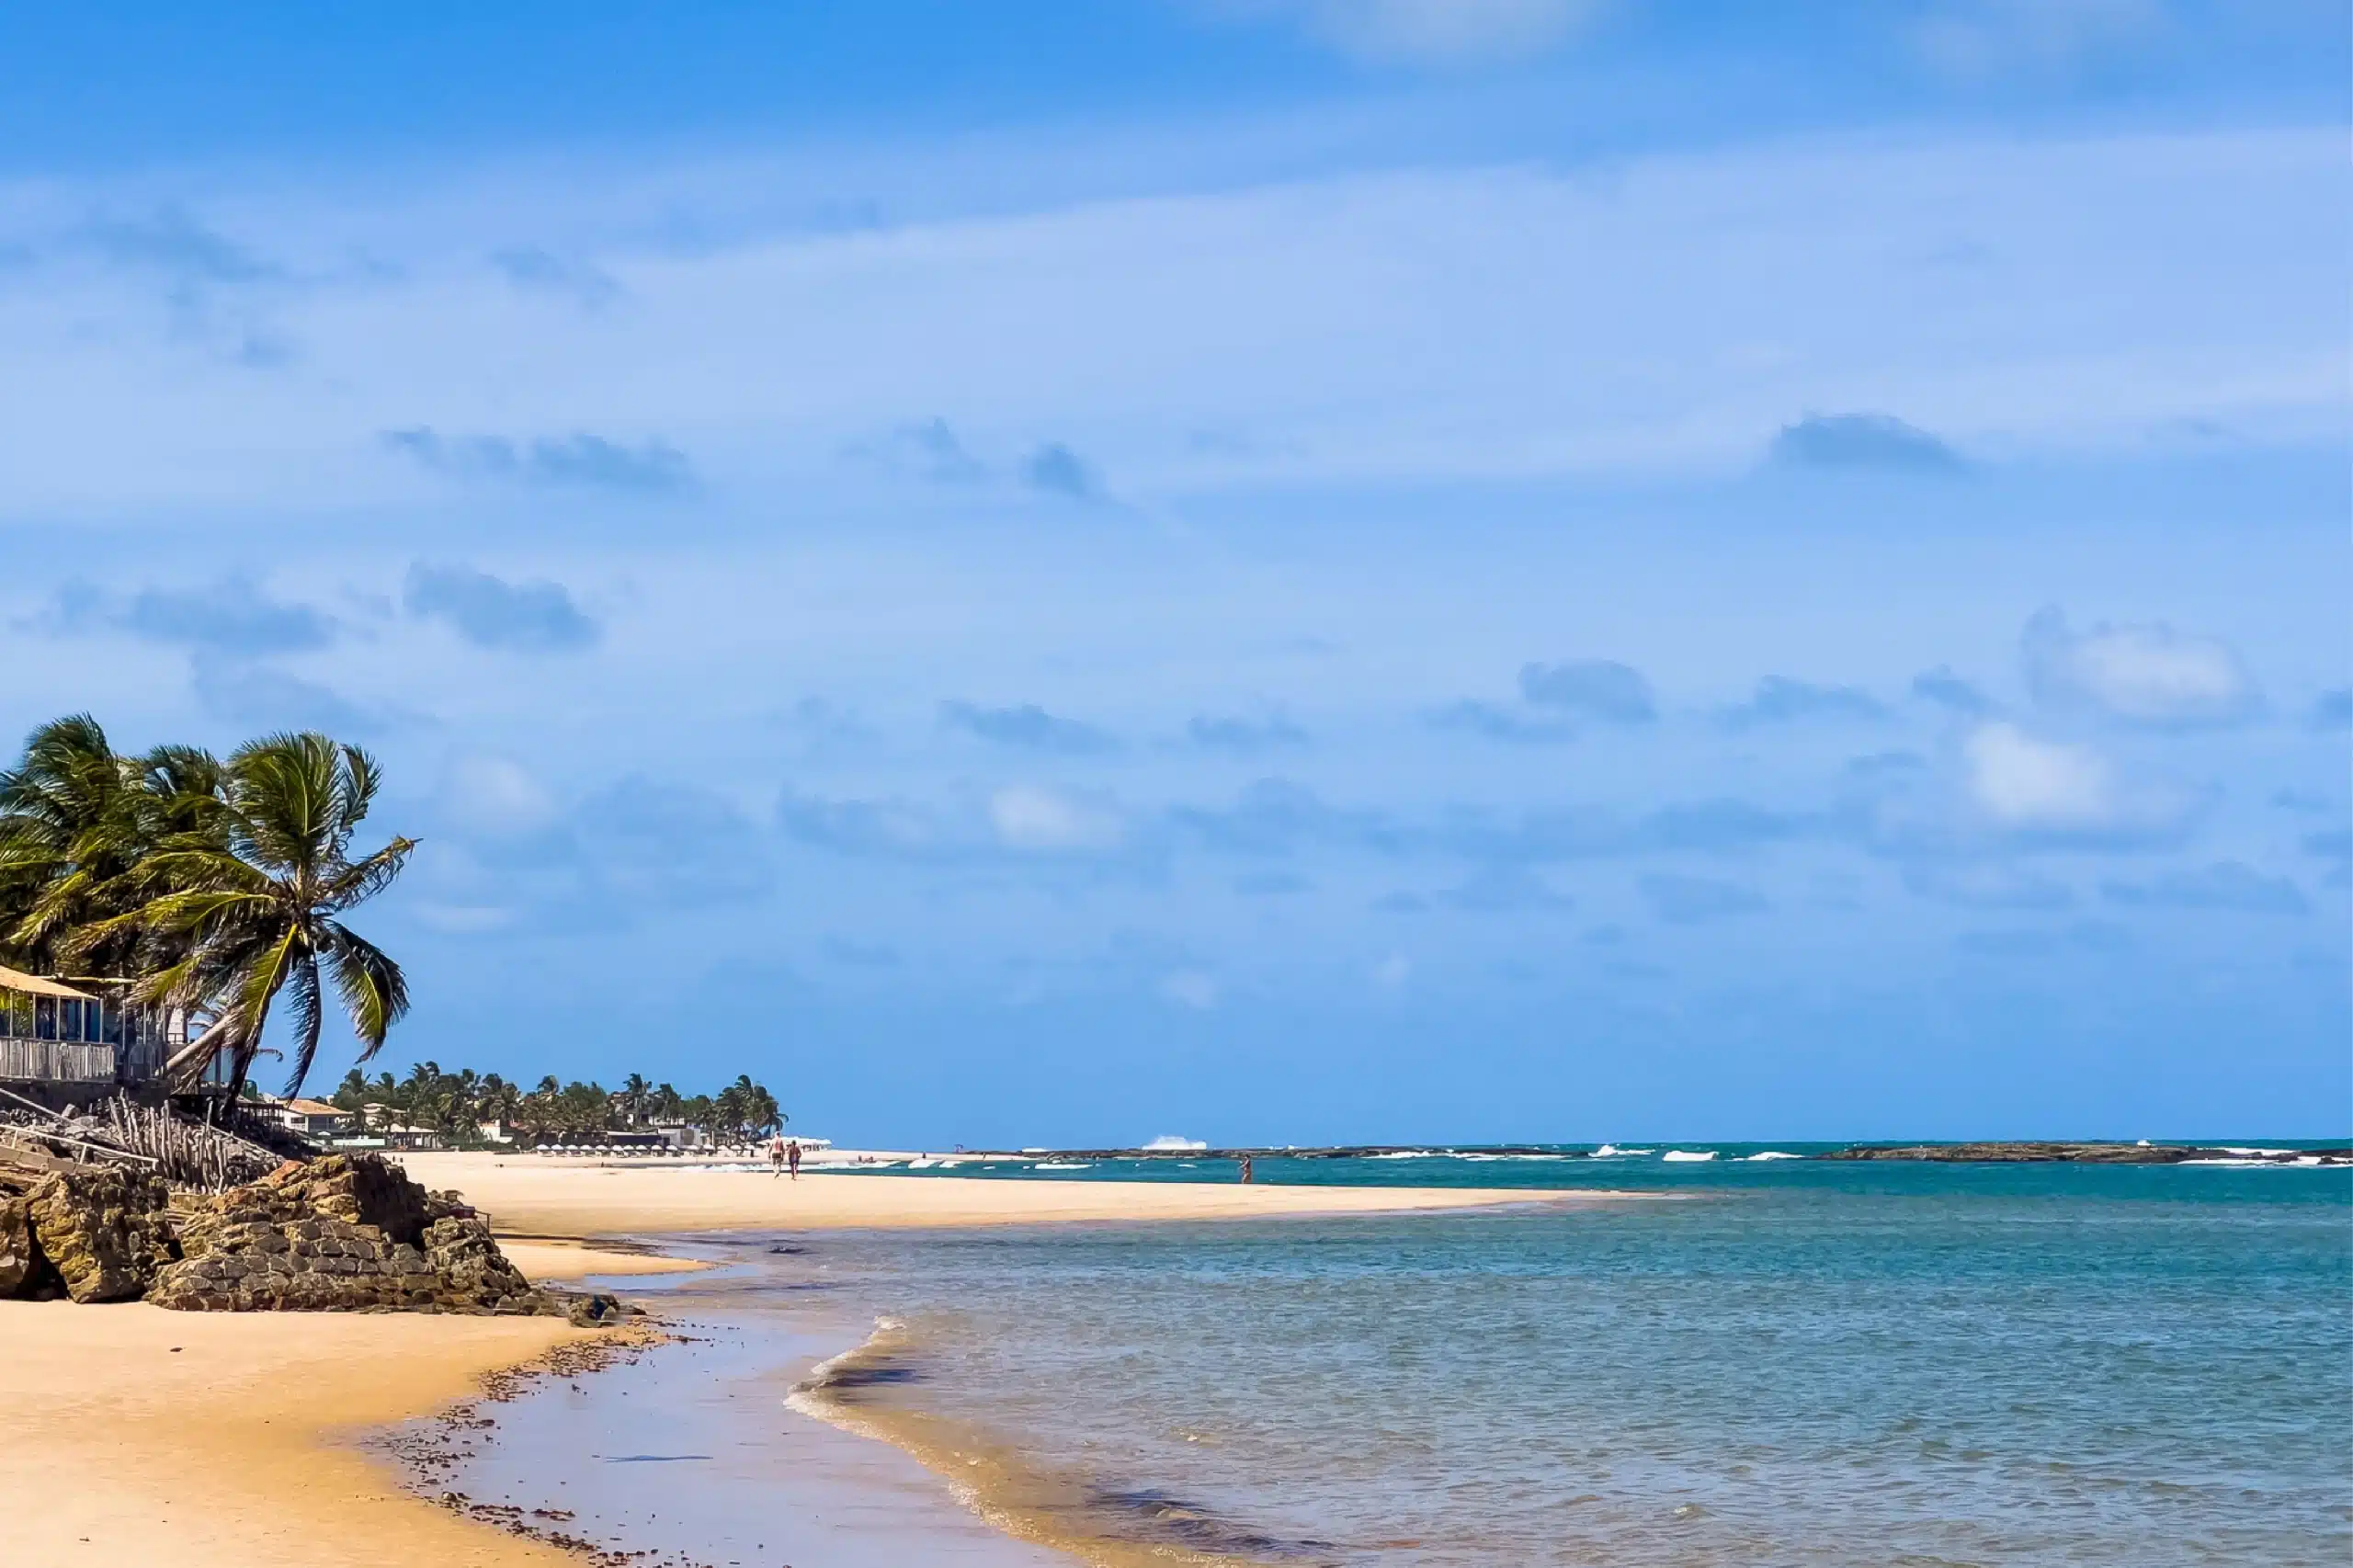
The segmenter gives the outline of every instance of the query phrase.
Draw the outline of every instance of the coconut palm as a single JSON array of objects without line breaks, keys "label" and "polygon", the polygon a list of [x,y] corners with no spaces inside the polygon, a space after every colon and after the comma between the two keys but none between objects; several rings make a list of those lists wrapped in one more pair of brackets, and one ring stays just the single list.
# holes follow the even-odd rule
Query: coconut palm
[{"label": "coconut palm", "polygon": [[[86,713],[52,721],[31,733],[17,767],[0,773],[0,947],[28,967],[53,972],[65,942],[78,926],[119,911],[105,896],[136,863],[145,845],[136,776],[112,751],[102,728]],[[119,957],[136,942],[136,933],[122,933],[100,960]]]},{"label": "coconut palm", "polygon": [[642,1125],[647,1115],[654,1086],[641,1073],[631,1073],[616,1096],[627,1113],[628,1123],[632,1128]]},{"label": "coconut palm", "polygon": [[242,1085],[260,1044],[270,1010],[283,991],[292,1010],[293,1051],[286,1093],[298,1092],[315,1058],[323,1022],[322,964],[348,1014],[365,1062],[382,1047],[389,1028],[409,1006],[405,980],[394,960],[351,930],[339,917],[393,881],[415,845],[403,836],[355,859],[350,844],[380,786],[380,770],[365,751],[309,733],[274,734],[239,748],[222,767],[216,794],[173,796],[165,805],[179,827],[142,858],[131,878],[147,897],[131,912],[82,928],[76,945],[101,943],[132,928],[185,949],[142,982],[136,994],[142,1003],[217,1008],[213,1025],[171,1058],[166,1071],[186,1083],[225,1058],[232,1093]]}]

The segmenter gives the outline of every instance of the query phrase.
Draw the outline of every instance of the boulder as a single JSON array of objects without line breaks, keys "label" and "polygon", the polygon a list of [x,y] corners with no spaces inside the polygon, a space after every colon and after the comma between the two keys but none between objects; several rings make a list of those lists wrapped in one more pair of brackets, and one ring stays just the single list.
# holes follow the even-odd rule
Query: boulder
[{"label": "boulder", "polygon": [[573,1324],[578,1327],[608,1327],[620,1323],[632,1312],[615,1297],[601,1291],[574,1295],[570,1300],[566,1314]]},{"label": "boulder", "polygon": [[74,1301],[83,1303],[133,1300],[145,1293],[177,1255],[171,1226],[168,1189],[159,1178],[107,1165],[52,1174],[33,1188],[26,1202],[32,1239]]},{"label": "boulder", "polygon": [[0,1299],[17,1294],[35,1273],[38,1257],[32,1237],[28,1202],[22,1199],[0,1200]]}]

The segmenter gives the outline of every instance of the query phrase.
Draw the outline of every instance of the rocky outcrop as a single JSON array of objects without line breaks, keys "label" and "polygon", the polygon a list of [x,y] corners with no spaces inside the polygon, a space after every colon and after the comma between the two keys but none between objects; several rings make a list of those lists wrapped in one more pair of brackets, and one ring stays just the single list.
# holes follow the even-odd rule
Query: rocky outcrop
[{"label": "rocky outcrop", "polygon": [[157,1178],[105,1166],[51,1175],[32,1188],[24,1204],[33,1242],[73,1301],[85,1303],[135,1300],[144,1293],[161,1268],[177,1256],[170,1218],[168,1188]]},{"label": "rocky outcrop", "polygon": [[197,1311],[313,1310],[335,1311],[405,1310],[530,1315],[568,1315],[569,1306],[535,1289],[501,1254],[485,1222],[450,1197],[431,1195],[385,1161],[363,1154],[287,1165],[267,1177],[190,1208],[180,1225],[181,1260],[160,1270],[146,1299],[161,1306]]}]

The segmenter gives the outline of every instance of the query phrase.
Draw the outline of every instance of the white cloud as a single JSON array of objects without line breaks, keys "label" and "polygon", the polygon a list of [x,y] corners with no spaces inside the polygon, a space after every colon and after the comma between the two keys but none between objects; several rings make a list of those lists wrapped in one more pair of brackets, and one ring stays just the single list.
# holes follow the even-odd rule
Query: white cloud
[{"label": "white cloud", "polygon": [[1949,0],[1917,24],[1913,36],[1929,62],[1956,75],[1979,76],[2014,67],[2064,66],[2096,52],[2141,44],[2161,34],[2168,23],[2164,0]]},{"label": "white cloud", "polygon": [[[35,253],[0,294],[0,423],[14,437],[5,515],[69,517],[131,509],[475,506],[381,444],[384,429],[658,431],[709,476],[707,505],[887,481],[841,460],[844,447],[912,417],[940,417],[974,453],[1010,454],[1064,440],[1142,502],[1259,479],[1502,478],[1746,463],[1806,408],[1892,409],[1993,463],[2021,451],[2116,449],[2202,420],[2254,441],[2335,436],[2346,407],[2339,234],[2346,182],[2335,131],[2071,139],[1838,140],[1633,157],[1603,165],[1392,168],[1256,185],[1141,159],[1126,191],[1002,188],[1046,151],[1006,149],[1007,174],[953,212],[906,173],[865,171],[911,190],[896,227],[817,235],[754,210],[751,190],[815,178],[785,159],[696,162],[565,180],[510,174],[485,188],[385,189],[355,174],[346,195],[256,187],[234,222],[316,279],[275,307],[300,354],[270,370],[213,361],[142,323],[146,283],[51,248],[26,189],[0,185],[0,244]],[[553,232],[628,289],[626,309],[549,312],[474,259],[520,222]],[[1200,452],[1180,438],[1208,415],[1266,437],[1250,453]],[[688,251],[643,237],[706,211],[725,239]],[[331,258],[363,248],[386,259],[381,276],[338,275]],[[103,206],[106,187],[61,186],[42,202]],[[825,364],[825,377],[777,377],[778,362]],[[956,152],[914,148],[909,169]],[[1962,244],[1971,261],[1930,262]]]},{"label": "white cloud", "polygon": [[988,816],[999,841],[1007,847],[1021,850],[1060,852],[1108,848],[1120,843],[1124,827],[1118,814],[1102,805],[1040,786],[1017,785],[996,790],[988,800]]},{"label": "white cloud", "polygon": [[1345,53],[1373,62],[1438,65],[1458,65],[1524,58],[1545,52],[1564,41],[1601,7],[1593,0],[1225,0],[1212,8],[1228,16],[1282,20]]},{"label": "white cloud", "polygon": [[440,789],[441,807],[460,828],[492,836],[511,836],[528,834],[547,826],[555,815],[555,803],[544,786],[521,764],[496,755],[475,753],[452,757],[444,772]]},{"label": "white cloud", "polygon": [[1221,987],[1215,976],[1199,970],[1179,970],[1165,976],[1160,983],[1160,994],[1171,1001],[1190,1008],[1206,1011],[1216,1007],[1221,997]]},{"label": "white cloud", "polygon": [[2062,705],[2087,705],[2131,722],[2165,726],[2227,723],[2250,716],[2259,700],[2253,678],[2233,649],[2218,640],[2178,632],[2163,624],[2098,625],[2080,633],[2071,631],[2056,608],[2043,609],[2028,622],[2022,644],[2028,684],[2039,701]]},{"label": "white cloud", "polygon": [[1970,794],[1976,804],[1997,824],[2020,828],[2096,829],[2109,825],[2117,814],[2118,798],[2113,768],[2107,759],[2086,746],[2037,740],[2006,721],[1981,724],[1964,743]]}]

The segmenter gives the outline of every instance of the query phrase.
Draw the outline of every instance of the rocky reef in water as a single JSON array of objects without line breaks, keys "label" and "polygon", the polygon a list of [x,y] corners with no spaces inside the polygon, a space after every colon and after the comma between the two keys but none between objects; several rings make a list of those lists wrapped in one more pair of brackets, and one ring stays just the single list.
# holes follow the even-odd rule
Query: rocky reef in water
[{"label": "rocky reef in water", "polygon": [[2353,1148],[2249,1151],[2242,1149],[2143,1143],[2015,1141],[1903,1145],[1859,1145],[1815,1156],[1831,1161],[1913,1161],[1948,1163],[2069,1163],[2138,1165],[2173,1165],[2194,1161],[2255,1161],[2286,1165],[2315,1160],[2323,1164],[2353,1164]]},{"label": "rocky reef in water", "polygon": [[78,1303],[144,1300],[161,1307],[193,1311],[387,1311],[563,1316],[586,1327],[618,1321],[626,1312],[609,1295],[558,1295],[535,1287],[504,1257],[485,1221],[451,1193],[429,1193],[390,1163],[372,1153],[287,1164],[259,1180],[212,1196],[174,1191],[159,1179],[116,1166],[32,1160],[13,1153],[0,1159],[0,1298],[69,1299]]}]

